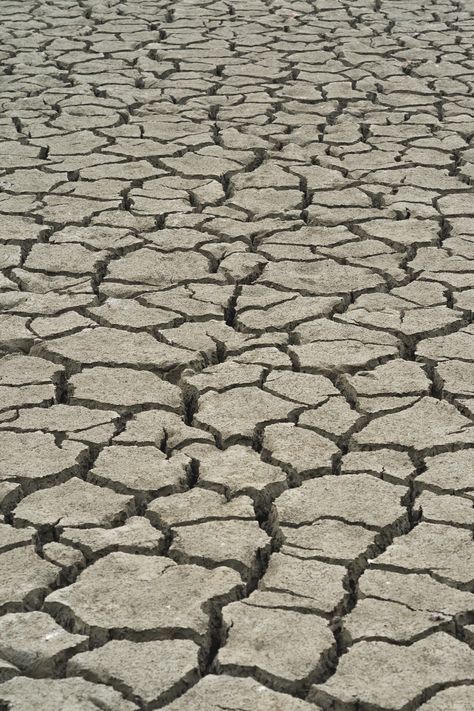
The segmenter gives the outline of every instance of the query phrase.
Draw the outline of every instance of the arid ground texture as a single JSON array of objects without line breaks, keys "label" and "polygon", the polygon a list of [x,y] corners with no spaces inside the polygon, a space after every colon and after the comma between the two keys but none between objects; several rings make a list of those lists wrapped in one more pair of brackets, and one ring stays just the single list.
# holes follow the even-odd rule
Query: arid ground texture
[{"label": "arid ground texture", "polygon": [[0,0],[0,711],[474,711],[474,51],[474,3],[468,0]]}]

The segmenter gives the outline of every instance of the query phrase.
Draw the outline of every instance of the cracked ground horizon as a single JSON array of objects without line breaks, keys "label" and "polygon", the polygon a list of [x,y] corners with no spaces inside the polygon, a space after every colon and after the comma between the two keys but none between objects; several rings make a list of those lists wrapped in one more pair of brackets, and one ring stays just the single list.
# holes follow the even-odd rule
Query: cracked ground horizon
[{"label": "cracked ground horizon", "polygon": [[474,707],[474,347],[474,53],[474,4],[466,0],[0,0],[0,249],[0,711],[472,711]]}]

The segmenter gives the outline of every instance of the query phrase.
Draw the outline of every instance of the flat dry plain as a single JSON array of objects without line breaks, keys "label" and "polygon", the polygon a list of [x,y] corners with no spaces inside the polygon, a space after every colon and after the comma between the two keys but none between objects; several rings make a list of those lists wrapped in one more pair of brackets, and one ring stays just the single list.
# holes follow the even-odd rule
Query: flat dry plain
[{"label": "flat dry plain", "polygon": [[474,6],[471,0],[0,0],[0,191],[0,707],[1,711],[413,711],[472,711],[474,707],[474,427],[474,146]]}]

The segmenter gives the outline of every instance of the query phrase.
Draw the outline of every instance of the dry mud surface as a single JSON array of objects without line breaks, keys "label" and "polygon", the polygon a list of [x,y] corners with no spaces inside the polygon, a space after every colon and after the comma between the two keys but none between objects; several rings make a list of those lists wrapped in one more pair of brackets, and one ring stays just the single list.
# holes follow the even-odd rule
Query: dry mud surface
[{"label": "dry mud surface", "polygon": [[468,711],[474,709],[474,457],[474,287],[473,6],[471,0],[124,0],[1,1],[0,233],[0,710],[5,711],[319,711]]}]

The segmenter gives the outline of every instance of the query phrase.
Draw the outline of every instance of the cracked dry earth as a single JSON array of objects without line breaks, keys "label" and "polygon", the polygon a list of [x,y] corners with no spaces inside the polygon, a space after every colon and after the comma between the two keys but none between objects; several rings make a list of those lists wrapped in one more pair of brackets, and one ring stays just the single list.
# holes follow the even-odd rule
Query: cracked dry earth
[{"label": "cracked dry earth", "polygon": [[471,0],[50,0],[1,0],[0,236],[0,709],[14,711],[152,711],[468,711],[474,709],[474,426],[474,200],[473,6]]}]

